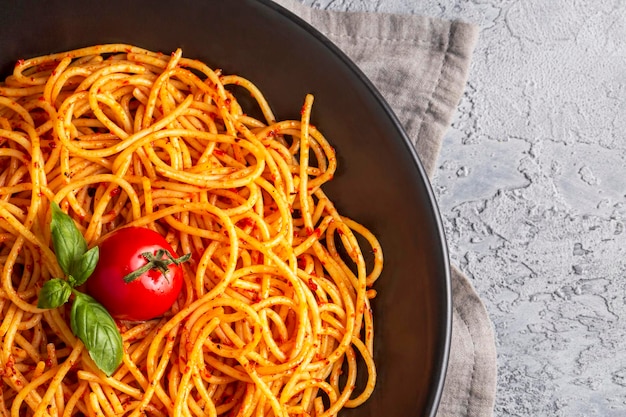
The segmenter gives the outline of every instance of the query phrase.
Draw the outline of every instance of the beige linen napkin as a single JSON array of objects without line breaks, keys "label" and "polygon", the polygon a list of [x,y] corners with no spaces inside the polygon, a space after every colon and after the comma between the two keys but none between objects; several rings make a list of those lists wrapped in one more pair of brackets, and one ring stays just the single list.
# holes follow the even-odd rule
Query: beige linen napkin
[{"label": "beige linen napkin", "polygon": [[[355,62],[379,90],[394,110],[414,144],[423,165],[429,176],[433,174],[444,134],[450,123],[464,89],[478,31],[475,26],[460,22],[439,20],[428,17],[371,13],[332,12],[309,8],[293,0],[275,0],[280,4],[291,10],[324,34]],[[452,270],[453,324],[451,350],[444,390],[437,417],[480,417],[493,415],[496,374],[496,354],[493,328],[484,306],[467,278],[453,266]]]}]

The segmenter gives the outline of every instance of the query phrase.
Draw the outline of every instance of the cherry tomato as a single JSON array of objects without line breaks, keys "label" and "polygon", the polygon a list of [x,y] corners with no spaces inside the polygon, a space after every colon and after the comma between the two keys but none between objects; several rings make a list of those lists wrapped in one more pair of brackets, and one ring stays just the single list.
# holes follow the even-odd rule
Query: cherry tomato
[{"label": "cherry tomato", "polygon": [[[148,320],[162,315],[169,310],[181,291],[183,280],[183,272],[179,262],[184,262],[186,257],[175,259],[176,255],[166,240],[158,233],[150,229],[138,227],[121,228],[103,240],[99,247],[99,261],[93,273],[87,281],[87,292],[101,303],[115,319],[138,321]],[[136,276],[131,282],[125,282],[125,277],[134,272]],[[151,258],[156,261],[147,266]]]}]

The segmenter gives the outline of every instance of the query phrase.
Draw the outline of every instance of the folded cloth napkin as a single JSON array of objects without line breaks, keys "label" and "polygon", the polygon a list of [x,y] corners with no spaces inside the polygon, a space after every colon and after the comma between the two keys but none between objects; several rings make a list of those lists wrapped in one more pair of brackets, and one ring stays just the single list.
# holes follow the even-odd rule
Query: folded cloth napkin
[{"label": "folded cloth napkin", "polygon": [[[324,34],[354,61],[380,91],[395,112],[415,146],[421,161],[429,177],[433,174],[444,134],[450,123],[465,87],[471,59],[479,30],[471,24],[411,15],[398,15],[374,13],[334,12],[310,8],[293,0],[275,0],[292,11]],[[453,266],[451,275],[453,299],[453,324],[450,359],[443,394],[436,417],[480,417],[493,415],[496,375],[496,353],[493,328],[484,306],[468,279]]]}]

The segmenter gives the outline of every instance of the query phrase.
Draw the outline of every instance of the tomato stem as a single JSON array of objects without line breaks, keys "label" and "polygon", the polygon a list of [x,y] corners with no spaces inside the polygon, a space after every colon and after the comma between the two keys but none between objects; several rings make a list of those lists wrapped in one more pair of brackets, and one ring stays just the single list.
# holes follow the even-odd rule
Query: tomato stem
[{"label": "tomato stem", "polygon": [[168,250],[162,248],[157,250],[155,254],[148,252],[143,252],[141,255],[146,259],[147,263],[143,266],[126,275],[123,279],[125,283],[129,283],[140,277],[143,274],[151,270],[159,270],[167,281],[167,274],[169,271],[168,265],[174,264],[179,265],[189,260],[191,256],[191,253],[186,254],[178,258],[174,258]]}]

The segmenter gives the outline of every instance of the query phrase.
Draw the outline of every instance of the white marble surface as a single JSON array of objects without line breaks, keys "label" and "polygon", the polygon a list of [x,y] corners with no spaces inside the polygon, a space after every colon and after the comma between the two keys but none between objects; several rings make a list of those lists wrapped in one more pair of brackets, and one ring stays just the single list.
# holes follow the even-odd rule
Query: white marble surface
[{"label": "white marble surface", "polygon": [[495,416],[626,416],[626,233],[626,164],[626,0],[299,0],[304,3],[319,8],[418,14],[448,19],[459,19],[479,25],[481,32],[464,98],[446,138],[433,184],[445,225],[452,261],[468,275],[484,301],[495,326],[498,352],[498,383]]}]

